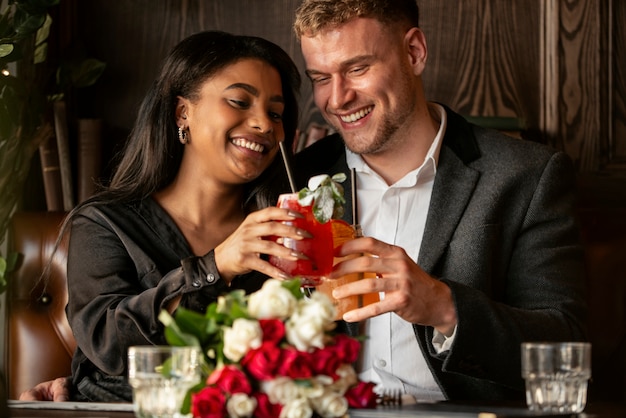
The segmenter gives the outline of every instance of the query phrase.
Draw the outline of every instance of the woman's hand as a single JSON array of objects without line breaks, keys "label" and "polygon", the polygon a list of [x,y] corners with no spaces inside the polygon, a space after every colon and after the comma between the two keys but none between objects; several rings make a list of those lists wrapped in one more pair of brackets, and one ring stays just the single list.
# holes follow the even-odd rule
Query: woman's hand
[{"label": "woman's hand", "polygon": [[271,277],[286,279],[291,278],[281,270],[261,258],[261,254],[272,255],[285,259],[296,260],[303,256],[275,242],[270,237],[282,237],[300,240],[311,235],[306,231],[283,223],[304,217],[299,213],[291,210],[274,207],[270,207],[253,212],[248,215],[237,229],[223,242],[215,248],[215,261],[218,269],[223,279],[230,283],[234,277],[255,270]]},{"label": "woman's hand", "polygon": [[19,400],[28,401],[43,401],[66,402],[70,399],[70,377],[62,377],[49,381],[43,382],[26,391],[22,392],[19,397]]}]

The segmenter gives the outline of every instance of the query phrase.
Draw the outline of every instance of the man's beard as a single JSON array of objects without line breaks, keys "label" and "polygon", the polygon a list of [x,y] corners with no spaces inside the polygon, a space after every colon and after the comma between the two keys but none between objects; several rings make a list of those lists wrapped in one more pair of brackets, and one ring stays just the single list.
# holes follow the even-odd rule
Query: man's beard
[{"label": "man's beard", "polygon": [[401,140],[396,135],[403,123],[408,120],[413,111],[413,106],[401,106],[404,111],[400,113],[394,112],[395,117],[385,117],[374,133],[370,131],[366,131],[351,133],[344,135],[341,129],[336,130],[342,134],[344,142],[349,150],[356,154],[374,155],[382,153],[393,146],[397,142]]}]

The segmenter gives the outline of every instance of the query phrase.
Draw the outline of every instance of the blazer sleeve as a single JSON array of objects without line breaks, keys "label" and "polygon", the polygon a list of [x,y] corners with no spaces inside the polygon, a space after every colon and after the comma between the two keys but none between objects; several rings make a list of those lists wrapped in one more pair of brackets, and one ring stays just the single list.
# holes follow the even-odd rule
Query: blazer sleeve
[{"label": "blazer sleeve", "polygon": [[[433,334],[432,328],[418,327],[417,332],[426,348],[437,377],[444,382],[452,375],[466,377],[464,384],[443,385],[449,398],[467,397],[467,389],[460,390],[457,397],[454,392],[466,384],[469,388],[473,382],[492,382],[494,386],[515,390],[524,390],[521,375],[520,344],[525,341],[580,341],[586,338],[585,328],[586,314],[585,285],[582,249],[573,209],[575,200],[575,178],[573,166],[568,156],[561,152],[556,152],[550,157],[528,193],[520,192],[519,198],[510,197],[521,213],[515,227],[486,225],[497,231],[494,235],[497,239],[483,239],[483,253],[499,254],[506,262],[499,268],[481,270],[481,274],[467,282],[456,277],[446,277],[448,272],[444,270],[441,279],[451,287],[458,318],[457,336],[449,352],[437,354],[431,342]],[[484,399],[492,397],[488,394],[476,395]]]}]

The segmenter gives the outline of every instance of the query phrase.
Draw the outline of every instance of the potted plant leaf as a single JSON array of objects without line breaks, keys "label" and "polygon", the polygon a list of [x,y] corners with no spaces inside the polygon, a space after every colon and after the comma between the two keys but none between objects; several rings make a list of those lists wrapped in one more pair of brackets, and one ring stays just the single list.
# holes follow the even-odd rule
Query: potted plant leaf
[{"label": "potted plant leaf", "polygon": [[[94,84],[104,70],[105,64],[93,59],[65,62],[61,66],[47,62],[48,38],[53,21],[48,11],[59,4],[61,0],[8,0],[0,15],[0,246],[4,242],[11,217],[18,206],[33,157],[40,144],[54,136],[51,106],[52,102],[63,98],[63,91],[67,86],[82,87]],[[0,294],[6,286],[6,276],[15,264],[15,254],[4,258],[0,247]]]}]

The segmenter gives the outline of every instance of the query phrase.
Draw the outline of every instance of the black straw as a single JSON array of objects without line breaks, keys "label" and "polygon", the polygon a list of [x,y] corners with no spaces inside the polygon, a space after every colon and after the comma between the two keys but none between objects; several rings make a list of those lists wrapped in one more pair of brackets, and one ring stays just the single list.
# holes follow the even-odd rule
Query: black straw
[{"label": "black straw", "polygon": [[361,227],[359,223],[358,207],[357,196],[357,185],[356,172],[354,168],[351,168],[351,191],[352,209],[352,213],[353,225],[355,229],[356,236],[358,237],[362,235]]}]

